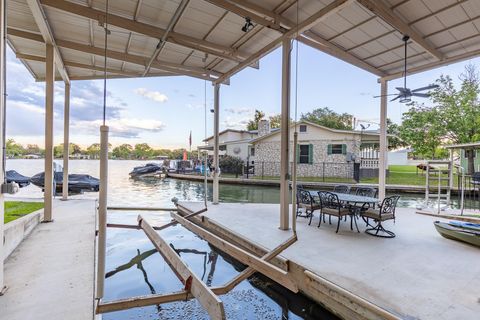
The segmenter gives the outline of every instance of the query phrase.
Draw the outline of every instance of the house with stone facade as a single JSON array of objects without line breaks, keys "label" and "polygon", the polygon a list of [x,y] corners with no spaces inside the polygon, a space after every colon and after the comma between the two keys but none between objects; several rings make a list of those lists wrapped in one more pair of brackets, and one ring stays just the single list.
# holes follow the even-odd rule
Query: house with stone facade
[{"label": "house with stone facade", "polygon": [[[340,177],[353,178],[355,164],[363,171],[360,176],[371,176],[378,175],[378,158],[368,156],[368,150],[375,150],[379,143],[379,133],[374,131],[339,130],[326,127],[306,121],[301,121],[291,125],[290,135],[290,159],[294,159],[297,163],[297,176],[302,177]],[[262,120],[259,124],[258,136],[250,140],[251,150],[255,157],[254,165],[256,176],[279,176],[280,170],[280,131],[271,131],[268,120]],[[298,133],[298,147],[294,149],[293,142],[295,125]]]},{"label": "house with stone facade", "polygon": [[[246,163],[248,160],[251,166],[255,161],[255,156],[253,148],[250,142],[254,139],[258,137],[258,130],[245,130],[227,129],[219,132],[219,152],[220,156],[227,155],[238,157],[242,159]],[[197,147],[199,151],[206,150],[209,155],[213,156],[214,138],[215,137],[211,136],[203,140],[207,145]],[[272,129],[271,132],[277,131],[279,129]]]}]

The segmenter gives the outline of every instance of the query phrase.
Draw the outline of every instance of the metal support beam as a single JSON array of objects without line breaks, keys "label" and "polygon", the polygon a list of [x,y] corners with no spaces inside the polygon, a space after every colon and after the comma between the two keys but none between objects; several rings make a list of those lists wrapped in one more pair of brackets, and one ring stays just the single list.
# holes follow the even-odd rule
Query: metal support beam
[{"label": "metal support beam", "polygon": [[60,52],[56,44],[54,36],[52,32],[43,8],[38,0],[27,0],[28,5],[45,42],[46,43],[51,45],[54,47],[55,59],[55,63],[60,74],[62,78],[65,83],[69,83],[70,81],[67,71],[63,63],[63,60]]},{"label": "metal support beam", "polygon": [[[166,262],[179,279],[185,285],[184,290],[192,294],[205,309],[208,313],[211,319],[217,320],[226,319],[224,307],[222,302],[205,283],[204,284],[187,265],[181,260],[179,256],[162,237],[139,215],[138,220],[140,226],[151,241],[158,252],[162,255]],[[181,223],[188,220],[182,220]]]},{"label": "metal support beam", "polygon": [[65,82],[64,101],[64,139],[63,144],[64,142],[63,155],[63,171],[62,200],[68,200],[68,191],[69,181],[68,177],[69,171],[69,136],[70,114],[70,84],[66,83]]},{"label": "metal support beam", "polygon": [[221,83],[232,76],[266,55],[281,45],[284,39],[289,39],[297,37],[300,34],[311,28],[323,20],[338,12],[350,4],[355,0],[335,0],[288,31],[259,50],[248,58],[231,69],[222,76],[217,79],[214,83]]},{"label": "metal support beam", "polygon": [[281,101],[282,105],[281,110],[281,121],[280,132],[281,136],[280,161],[280,229],[285,230],[289,229],[289,179],[289,164],[290,122],[290,80],[291,58],[291,41],[288,37],[283,40],[282,53],[282,84]]},{"label": "metal support beam", "polygon": [[187,220],[176,213],[171,212],[171,216],[184,227],[194,233],[201,238],[205,240],[215,247],[252,268],[280,284],[291,291],[295,293],[299,291],[296,283],[291,278],[289,273],[270,263],[225,240],[201,227],[192,222]]},{"label": "metal support beam", "polygon": [[[220,76],[223,74],[217,72],[196,67],[188,66],[157,60],[152,63],[151,68],[162,70],[174,74],[185,75],[199,78],[204,80],[213,81],[217,78],[212,78],[211,75]],[[60,47],[96,55],[103,57],[105,53],[105,48],[96,47],[65,40],[57,39],[57,45]],[[106,54],[108,58],[144,66],[149,62],[147,57],[130,54],[126,54],[122,52],[111,50],[107,50]],[[8,28],[7,31],[9,35],[43,43],[44,41],[40,35],[34,33],[12,28]],[[76,66],[80,67],[78,64]]]},{"label": "metal support beam", "polygon": [[[227,46],[221,45],[204,40],[197,39],[188,35],[175,32],[170,32],[167,41],[189,48],[207,53],[233,61],[241,62],[247,55],[239,52]],[[158,39],[162,38],[166,30],[149,24],[143,23],[112,14],[108,14],[108,24],[122,29]],[[61,0],[39,0],[42,4],[50,7],[94,20],[103,23],[105,19],[105,12],[67,1]]]},{"label": "metal support beam", "polygon": [[381,86],[380,109],[380,141],[379,164],[379,198],[381,202],[384,199],[386,194],[386,180],[387,158],[388,143],[387,136],[387,105],[388,101],[387,97],[388,89],[388,83],[385,79],[380,81]]},{"label": "metal support beam", "polygon": [[[0,183],[3,183],[4,177],[5,164],[3,160],[4,156],[5,137],[2,132],[5,132],[5,125],[4,121],[5,117],[6,97],[6,72],[5,68],[6,64],[5,56],[6,50],[6,4],[4,0],[0,0]],[[4,273],[4,196],[0,192],[0,297],[5,290]]]},{"label": "metal support beam", "polygon": [[103,124],[100,128],[100,185],[99,196],[98,219],[98,245],[97,252],[98,250],[97,271],[97,285],[96,298],[99,299],[103,298],[104,292],[105,266],[106,244],[107,207],[108,181],[108,137],[109,127]]},{"label": "metal support beam", "polygon": [[170,21],[165,32],[159,41],[154,52],[150,58],[148,63],[142,75],[144,76],[148,73],[153,62],[161,53],[165,45],[167,40],[170,33],[174,28],[187,6],[190,0],[182,0]]},{"label": "metal support beam", "polygon": [[218,204],[219,200],[219,106],[220,84],[214,84],[214,161],[213,184],[213,204]]},{"label": "metal support beam", "polygon": [[405,22],[398,17],[390,8],[380,1],[366,0],[357,0],[360,4],[383,20],[401,33],[405,35],[409,35],[411,39],[433,56],[440,60],[443,60],[443,54],[433,47],[430,43],[425,40],[423,36],[413,29]]},{"label": "metal support beam", "polygon": [[46,65],[45,90],[45,141],[45,165],[44,173],[45,171],[44,182],[44,222],[49,222],[53,221],[52,216],[52,205],[54,192],[55,192],[53,184],[54,181],[53,176],[54,175],[53,168],[53,131],[54,109],[54,92],[55,70],[55,58],[54,47],[50,44],[46,44],[46,60],[45,67]]}]

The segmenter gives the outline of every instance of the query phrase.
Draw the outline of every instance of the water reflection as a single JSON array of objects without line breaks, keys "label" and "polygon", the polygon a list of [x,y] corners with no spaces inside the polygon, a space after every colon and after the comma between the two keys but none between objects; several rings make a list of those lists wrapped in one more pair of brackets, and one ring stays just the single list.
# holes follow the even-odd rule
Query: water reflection
[{"label": "water reflection", "polygon": [[[160,294],[183,290],[183,285],[153,246],[142,230],[120,229],[109,228],[107,235],[107,270],[105,286],[105,301],[154,293]],[[299,294],[294,294],[261,275],[256,274],[247,280],[242,282],[229,293],[220,297],[224,304],[228,319],[337,319],[309,299]],[[209,286],[222,286],[244,270],[245,266],[179,225],[159,231],[160,235],[191,269]],[[147,307],[133,309],[105,314],[104,319],[122,320],[127,319],[208,319],[208,315],[195,299],[188,301],[183,301]],[[109,222],[120,223],[132,223],[139,212],[123,212],[111,211],[109,215]],[[141,212],[147,219],[156,225],[169,221],[169,215],[164,213]]]},{"label": "water reflection", "polygon": [[[171,179],[169,178],[161,179],[153,177],[141,177],[137,179],[131,179],[128,174],[134,167],[147,163],[147,161],[125,160],[109,160],[109,190],[108,199],[109,205],[120,206],[130,206],[134,205],[162,207],[171,206],[171,198],[175,197],[181,200],[194,201],[204,201],[204,182]],[[251,186],[220,184],[219,197],[221,202],[279,203],[279,187]],[[7,170],[13,169],[26,176],[31,176],[44,170],[44,163],[42,159],[35,160],[15,159],[8,159],[7,164]],[[70,169],[72,173],[83,173],[99,177],[99,162],[95,160],[70,160]],[[406,194],[402,194],[398,206],[414,208],[425,200],[423,194]],[[20,190],[21,191],[12,197],[42,198],[43,194],[40,188],[30,185]],[[98,193],[86,193],[73,198],[89,198],[93,199],[98,197]],[[208,200],[212,201],[212,185],[208,184]],[[454,207],[458,207],[457,197],[452,197]]]}]

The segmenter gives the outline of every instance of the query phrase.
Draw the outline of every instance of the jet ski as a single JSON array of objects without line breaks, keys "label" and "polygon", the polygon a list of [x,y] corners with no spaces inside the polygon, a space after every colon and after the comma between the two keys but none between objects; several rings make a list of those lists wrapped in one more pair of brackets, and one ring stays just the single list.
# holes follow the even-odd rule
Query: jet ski
[{"label": "jet ski", "polygon": [[142,166],[135,167],[129,174],[132,178],[144,176],[154,176],[158,175],[162,172],[163,168],[163,167],[157,164],[153,163],[147,163],[146,165]]},{"label": "jet ski", "polygon": [[7,183],[16,182],[19,186],[21,188],[28,186],[30,183],[30,177],[24,176],[20,174],[14,170],[9,170],[7,171],[6,171],[5,175]]},{"label": "jet ski", "polygon": [[[68,190],[73,193],[92,192],[99,192],[99,179],[86,174],[68,174],[69,181]],[[61,193],[63,189],[63,172],[54,172],[54,182],[55,188],[57,193]],[[44,185],[45,173],[43,172],[35,175],[30,179],[32,184],[44,189]]]}]

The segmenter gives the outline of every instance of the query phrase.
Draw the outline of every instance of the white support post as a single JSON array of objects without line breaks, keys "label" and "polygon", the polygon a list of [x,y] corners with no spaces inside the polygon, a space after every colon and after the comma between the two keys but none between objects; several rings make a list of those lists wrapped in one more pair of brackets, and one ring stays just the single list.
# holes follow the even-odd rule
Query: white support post
[{"label": "white support post", "polygon": [[283,40],[282,53],[282,90],[281,125],[281,129],[280,127],[281,137],[280,164],[280,230],[289,230],[289,169],[289,150],[290,102],[290,86],[291,40],[287,38]]},{"label": "white support post", "polygon": [[46,92],[45,105],[45,162],[44,193],[44,222],[52,222],[53,220],[52,214],[53,196],[55,191],[53,184],[54,179],[53,162],[53,129],[54,107],[54,92],[55,68],[54,47],[50,44],[46,44],[46,65],[45,88]]},{"label": "white support post", "polygon": [[213,204],[218,204],[219,200],[219,102],[220,84],[214,84],[214,161],[213,184]]},{"label": "white support post", "polygon": [[386,194],[386,181],[387,159],[388,142],[387,135],[387,104],[388,83],[385,79],[380,79],[381,89],[381,95],[380,102],[381,100],[380,110],[380,141],[379,164],[379,198],[381,202],[384,199]]},{"label": "white support post", "polygon": [[104,292],[105,265],[107,220],[107,203],[108,171],[108,139],[109,127],[104,125],[100,127],[100,183],[99,196],[98,219],[98,245],[97,252],[98,250],[97,271],[97,283],[96,298],[99,299],[103,298]]},{"label": "white support post", "polygon": [[[5,21],[6,17],[5,10],[6,10],[5,1],[0,0],[0,68],[1,72],[0,79],[0,183],[3,183],[4,179],[4,152],[5,138],[3,134],[4,130],[5,105],[6,101],[5,83],[6,79],[5,64],[5,48],[6,44],[5,39],[6,22]],[[0,191],[0,297],[3,293],[5,288],[4,275],[4,240],[4,196]]]},{"label": "white support post", "polygon": [[68,189],[69,181],[68,177],[69,171],[69,132],[70,100],[70,84],[65,82],[64,105],[64,137],[63,160],[63,181],[62,200],[68,200]]}]

